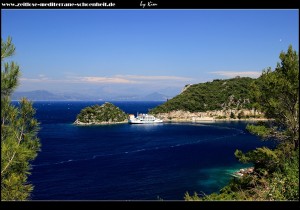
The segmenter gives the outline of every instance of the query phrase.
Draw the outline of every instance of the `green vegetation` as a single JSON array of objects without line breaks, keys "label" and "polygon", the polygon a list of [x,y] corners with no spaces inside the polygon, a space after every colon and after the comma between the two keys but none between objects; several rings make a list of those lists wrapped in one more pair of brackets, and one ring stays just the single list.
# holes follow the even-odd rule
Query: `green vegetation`
[{"label": "green vegetation", "polygon": [[18,107],[12,106],[10,96],[17,86],[20,73],[19,66],[14,62],[6,63],[8,62],[3,63],[5,59],[10,57],[15,53],[15,48],[11,41],[10,36],[5,43],[1,39],[1,60],[2,64],[1,69],[1,200],[25,200],[30,198],[30,193],[33,189],[32,185],[27,182],[27,177],[30,173],[31,165],[28,163],[36,157],[40,147],[39,139],[37,137],[38,128],[38,123],[34,117],[35,111],[32,106],[32,103],[23,98],[20,102]]},{"label": "green vegetation", "polygon": [[293,50],[291,45],[288,49],[287,53],[282,52],[280,55],[281,63],[278,63],[276,69],[273,71],[269,68],[263,71],[262,75],[252,86],[252,94],[257,102],[257,107],[264,112],[266,117],[274,119],[274,122],[264,125],[268,133],[279,139],[293,144],[295,149],[297,149],[299,145],[299,58],[296,51]]},{"label": "green vegetation", "polygon": [[211,110],[234,109],[250,109],[254,107],[254,103],[250,101],[252,100],[249,89],[251,84],[255,79],[244,77],[245,78],[236,77],[236,78],[224,80],[213,80],[215,81],[186,86],[184,91],[180,94],[173,98],[169,100],[165,103],[149,111],[153,114],[161,113],[165,113],[176,110],[180,110],[194,112],[202,112]]},{"label": "green vegetation", "polygon": [[234,113],[232,112],[231,111],[230,118],[235,119],[236,118]]},{"label": "green vegetation", "polygon": [[224,116],[218,116],[214,119],[226,119],[228,117]]},{"label": "green vegetation", "polygon": [[246,117],[243,111],[241,111],[238,115],[238,119],[242,119]]},{"label": "green vegetation", "polygon": [[128,115],[123,111],[121,109],[110,103],[106,102],[106,103],[100,106],[98,105],[87,107],[81,110],[81,111],[77,116],[77,120],[82,123],[89,123],[93,124],[102,123],[112,123],[121,122],[125,121],[128,117]]},{"label": "green vegetation", "polygon": [[248,125],[247,129],[254,134],[258,135],[264,139],[277,139],[278,143],[275,149],[271,149],[264,147],[255,149],[244,154],[241,150],[236,150],[235,155],[242,163],[251,163],[255,166],[253,173],[247,174],[240,178],[235,178],[218,193],[214,193],[210,195],[199,195],[195,192],[193,196],[186,192],[185,200],[299,200],[299,56],[290,46],[287,52],[281,52],[280,57],[281,61],[272,72],[270,68],[263,72],[262,76],[252,84],[251,94],[257,102],[255,106],[266,114],[267,118],[274,119],[268,122]]}]

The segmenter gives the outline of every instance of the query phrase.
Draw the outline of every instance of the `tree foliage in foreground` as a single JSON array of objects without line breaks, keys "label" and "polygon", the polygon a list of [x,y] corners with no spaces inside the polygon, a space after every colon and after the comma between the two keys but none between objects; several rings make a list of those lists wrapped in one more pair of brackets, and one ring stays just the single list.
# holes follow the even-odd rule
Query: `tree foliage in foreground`
[{"label": "tree foliage in foreground", "polygon": [[[283,141],[288,141],[293,144],[295,151],[299,145],[299,57],[296,51],[295,52],[290,45],[287,52],[281,52],[280,56],[281,62],[277,64],[277,66],[273,72],[270,67],[269,69],[263,71],[262,75],[252,87],[253,88],[252,93],[258,103],[258,109],[264,112],[266,117],[275,120],[263,125],[259,125],[265,127],[266,132],[264,136],[268,138],[275,137]],[[253,127],[248,127],[250,131],[256,129],[254,125]]]},{"label": "tree foliage in foreground", "polygon": [[252,96],[256,99],[258,108],[265,113],[268,118],[273,119],[268,122],[248,125],[247,129],[254,134],[258,135],[264,139],[277,139],[279,142],[275,149],[270,149],[266,147],[258,148],[244,154],[241,150],[236,150],[235,155],[241,162],[254,164],[254,172],[239,178],[234,179],[218,193],[214,193],[209,195],[200,195],[195,192],[193,196],[186,192],[185,200],[299,200],[299,57],[296,51],[294,51],[290,45],[287,52],[280,53],[281,62],[277,66],[273,72],[271,69],[264,70],[262,75],[252,86]]},{"label": "tree foliage in foreground", "polygon": [[5,62],[5,59],[11,57],[15,52],[15,48],[11,41],[10,36],[5,43],[1,39],[1,64],[2,62],[1,71],[1,200],[25,200],[30,198],[30,193],[33,189],[33,186],[27,181],[27,177],[30,173],[31,166],[29,162],[35,158],[40,147],[39,139],[37,137],[37,133],[39,128],[37,120],[34,117],[35,111],[32,106],[32,103],[23,98],[19,103],[18,107],[12,106],[10,97],[12,93],[18,85],[18,79],[20,75],[19,66],[13,61],[9,63]]}]

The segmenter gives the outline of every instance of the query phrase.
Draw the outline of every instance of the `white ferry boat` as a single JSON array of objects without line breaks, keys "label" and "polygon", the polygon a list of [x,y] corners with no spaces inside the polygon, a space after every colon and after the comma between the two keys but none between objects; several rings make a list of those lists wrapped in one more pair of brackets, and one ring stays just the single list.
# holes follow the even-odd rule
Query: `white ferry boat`
[{"label": "white ferry boat", "polygon": [[144,114],[138,114],[136,118],[132,113],[131,115],[130,113],[128,122],[131,124],[147,124],[158,123],[162,123],[163,121],[163,120],[156,118],[152,115]]}]

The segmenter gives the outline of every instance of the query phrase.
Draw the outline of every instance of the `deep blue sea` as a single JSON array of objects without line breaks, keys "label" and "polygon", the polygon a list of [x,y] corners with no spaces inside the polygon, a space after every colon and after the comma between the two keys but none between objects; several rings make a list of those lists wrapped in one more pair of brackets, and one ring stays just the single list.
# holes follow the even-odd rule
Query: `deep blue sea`
[{"label": "deep blue sea", "polygon": [[[34,106],[37,110],[36,117],[42,125],[39,134],[42,146],[37,158],[32,162],[33,168],[29,177],[29,182],[35,186],[32,195],[32,200],[155,200],[159,199],[168,200],[183,200],[186,192],[191,194],[195,192],[208,194],[220,190],[232,178],[230,174],[235,170],[245,166],[238,162],[234,155],[235,150],[239,149],[245,152],[264,145],[273,146],[273,142],[263,142],[257,137],[248,133],[245,129],[246,122],[186,123],[166,123],[154,125],[132,125],[128,124],[89,126],[77,126],[72,124],[82,108],[102,102],[48,102],[34,102]],[[163,102],[111,102],[128,113],[144,113]]]}]

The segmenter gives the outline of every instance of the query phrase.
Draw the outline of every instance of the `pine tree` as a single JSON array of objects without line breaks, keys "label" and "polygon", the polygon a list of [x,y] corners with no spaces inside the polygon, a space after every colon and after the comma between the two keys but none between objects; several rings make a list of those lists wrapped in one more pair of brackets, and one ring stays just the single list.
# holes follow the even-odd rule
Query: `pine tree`
[{"label": "pine tree", "polygon": [[[265,137],[274,137],[280,139],[284,142],[292,144],[295,151],[299,146],[299,57],[296,51],[294,51],[291,44],[286,52],[281,52],[280,56],[281,62],[276,64],[278,65],[273,72],[270,68],[263,71],[262,75],[253,86],[252,93],[256,99],[259,105],[258,108],[265,113],[265,116],[270,119],[275,119],[271,123],[264,125],[259,125],[260,127],[264,126],[265,133],[259,133]],[[255,126],[252,126],[247,129],[252,132]]]},{"label": "pine tree", "polygon": [[18,85],[18,81],[20,74],[19,66],[14,61],[4,62],[5,59],[13,56],[15,52],[15,48],[10,37],[9,36],[5,42],[1,39],[1,108],[1,200],[25,200],[30,199],[30,193],[33,189],[33,186],[27,181],[27,177],[30,173],[31,166],[29,161],[33,160],[36,157],[40,147],[40,143],[37,135],[39,128],[39,124],[34,117],[35,111],[32,106],[32,103],[24,98],[20,101],[18,106],[13,106],[10,98],[12,93]]}]

